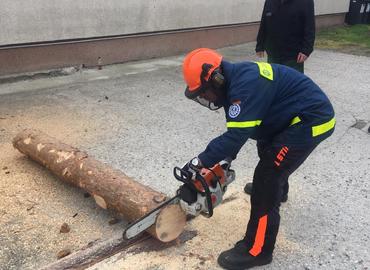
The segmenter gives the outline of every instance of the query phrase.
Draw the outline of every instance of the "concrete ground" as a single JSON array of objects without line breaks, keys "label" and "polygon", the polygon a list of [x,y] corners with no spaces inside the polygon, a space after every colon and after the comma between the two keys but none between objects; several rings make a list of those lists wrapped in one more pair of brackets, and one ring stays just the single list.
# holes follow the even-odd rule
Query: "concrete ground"
[{"label": "concrete ground", "polygon": [[[181,70],[183,55],[179,56],[104,67],[100,70],[84,70],[65,76],[44,78],[0,84],[0,269],[35,269],[55,261],[59,252],[66,249],[73,252],[97,239],[103,239],[122,232],[125,222],[95,205],[93,199],[84,196],[84,192],[59,181],[45,169],[29,160],[12,147],[11,141],[17,132],[25,128],[35,128],[88,152],[96,158],[117,168],[139,181],[169,195],[174,194],[179,184],[172,175],[172,168],[184,163],[204,149],[209,140],[226,130],[223,112],[211,112],[185,99]],[[370,263],[370,134],[366,133],[370,122],[370,58],[316,50],[306,64],[306,73],[324,89],[335,107],[337,122],[336,132],[318,148],[290,179],[291,187],[288,201],[281,209],[282,220],[273,263],[261,269],[370,269]],[[145,270],[190,269],[219,269],[216,260],[221,251],[230,247],[243,236],[249,215],[249,199],[242,191],[244,184],[251,180],[257,157],[254,141],[248,141],[233,164],[238,176],[227,194],[228,202],[217,208],[212,219],[200,217],[189,223],[183,236],[175,243],[165,245],[154,242],[145,247],[133,247],[94,266],[90,269],[141,269]],[[254,43],[219,50],[231,61],[256,60],[253,51]],[[59,233],[63,222],[70,226],[69,233]]]}]

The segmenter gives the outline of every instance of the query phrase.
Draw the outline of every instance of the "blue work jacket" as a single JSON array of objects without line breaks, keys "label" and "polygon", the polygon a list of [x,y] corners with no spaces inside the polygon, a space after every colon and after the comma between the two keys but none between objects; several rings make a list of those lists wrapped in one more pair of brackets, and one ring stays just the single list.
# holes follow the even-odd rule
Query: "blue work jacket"
[{"label": "blue work jacket", "polygon": [[227,95],[223,106],[225,111],[227,126],[227,131],[210,142],[205,150],[198,156],[205,167],[211,167],[218,162],[228,157],[235,159],[238,153],[248,138],[271,141],[284,131],[290,128],[301,127],[291,136],[286,136],[284,144],[304,145],[322,140],[332,133],[335,125],[334,110],[327,96],[312,80],[303,74],[291,68],[282,65],[257,62],[243,62],[233,64],[222,60],[221,66],[226,81],[225,90]]}]

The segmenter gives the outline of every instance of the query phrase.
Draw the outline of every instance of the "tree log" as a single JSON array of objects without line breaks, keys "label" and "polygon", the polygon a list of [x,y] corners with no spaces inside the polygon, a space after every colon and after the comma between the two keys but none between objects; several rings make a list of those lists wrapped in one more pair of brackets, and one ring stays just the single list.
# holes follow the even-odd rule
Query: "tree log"
[{"label": "tree log", "polygon": [[[73,185],[81,188],[91,194],[99,206],[105,209],[112,209],[116,211],[129,221],[134,221],[158,206],[167,199],[165,195],[135,181],[122,172],[96,160],[78,149],[57,140],[40,131],[27,129],[18,134],[13,140],[13,146],[28,157],[49,169],[54,174],[62,180]],[[175,205],[169,205],[162,210],[157,219],[156,224],[149,228],[148,232],[156,238],[163,242],[168,242],[174,240],[180,235],[184,228],[186,220],[186,216],[179,206]]]}]

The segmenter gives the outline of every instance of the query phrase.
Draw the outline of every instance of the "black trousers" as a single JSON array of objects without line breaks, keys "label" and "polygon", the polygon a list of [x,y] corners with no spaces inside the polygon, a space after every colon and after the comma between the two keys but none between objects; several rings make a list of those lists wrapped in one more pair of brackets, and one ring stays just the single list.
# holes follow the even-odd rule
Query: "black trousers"
[{"label": "black trousers", "polygon": [[304,73],[304,63],[297,63],[297,58],[285,58],[277,57],[272,55],[268,55],[268,63],[272,63],[284,65],[293,68],[302,73]]},{"label": "black trousers", "polygon": [[307,158],[319,143],[315,142],[304,145],[292,145],[274,141],[258,141],[258,149],[260,160],[255,170],[253,180],[253,187],[251,197],[251,209],[250,218],[245,237],[245,242],[250,254],[256,256],[262,253],[270,254],[273,252],[279,228],[280,220],[279,209],[282,195],[286,191],[288,178]]},{"label": "black trousers", "polygon": [[[268,148],[270,144],[268,141],[260,140],[258,141],[257,142],[257,150],[259,158],[261,159],[264,151]],[[281,177],[283,177],[282,182],[283,183],[282,196],[288,194],[289,190],[289,184],[288,180],[289,176],[288,174],[285,174]]]}]

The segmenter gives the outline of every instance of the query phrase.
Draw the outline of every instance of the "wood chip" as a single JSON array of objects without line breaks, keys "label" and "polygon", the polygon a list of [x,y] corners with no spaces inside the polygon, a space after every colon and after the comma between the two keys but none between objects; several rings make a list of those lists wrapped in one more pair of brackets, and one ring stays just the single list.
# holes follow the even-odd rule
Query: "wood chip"
[{"label": "wood chip", "polygon": [[68,249],[64,249],[66,250],[62,250],[57,253],[57,258],[60,259],[69,255],[70,253],[71,255],[71,251]]},{"label": "wood chip", "polygon": [[67,223],[63,223],[60,229],[60,233],[66,233],[70,232],[70,228],[68,224]]},{"label": "wood chip", "polygon": [[109,220],[109,225],[113,225],[119,223],[120,221],[120,220],[116,218],[111,218],[113,219]]}]

